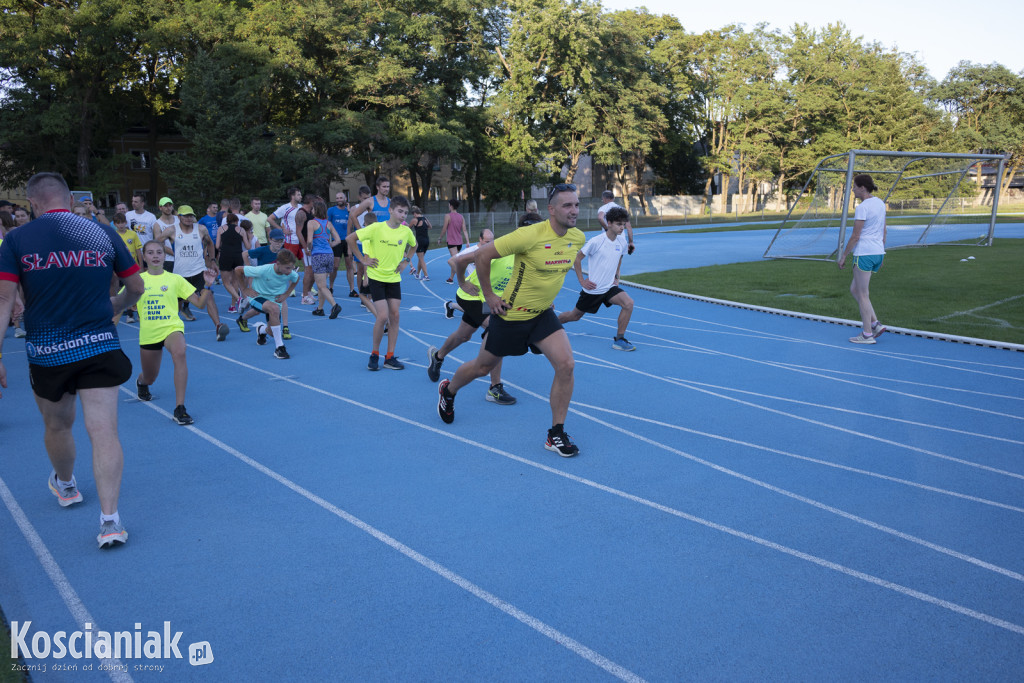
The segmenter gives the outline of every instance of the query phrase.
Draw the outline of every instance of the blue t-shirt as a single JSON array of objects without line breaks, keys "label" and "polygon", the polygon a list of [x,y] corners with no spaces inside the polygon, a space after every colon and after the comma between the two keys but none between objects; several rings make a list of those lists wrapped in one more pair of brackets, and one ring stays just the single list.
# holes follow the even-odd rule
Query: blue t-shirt
[{"label": "blue t-shirt", "polygon": [[219,225],[217,218],[213,216],[206,215],[196,221],[201,225],[204,226],[210,236],[212,241],[216,244],[216,236]]},{"label": "blue t-shirt", "polygon": [[248,251],[248,255],[250,259],[255,261],[256,265],[261,266],[275,263],[277,258],[277,253],[273,252],[269,246],[262,246]]},{"label": "blue t-shirt", "polygon": [[344,240],[348,233],[349,210],[347,206],[344,208],[340,208],[336,205],[329,208],[327,212],[327,218],[332,224],[341,239]]},{"label": "blue t-shirt", "polygon": [[113,227],[98,224],[67,211],[51,211],[10,233],[0,246],[0,279],[21,282],[25,295],[26,350],[30,364],[58,367],[120,348],[109,293],[112,274],[125,278],[140,271],[124,242]]}]

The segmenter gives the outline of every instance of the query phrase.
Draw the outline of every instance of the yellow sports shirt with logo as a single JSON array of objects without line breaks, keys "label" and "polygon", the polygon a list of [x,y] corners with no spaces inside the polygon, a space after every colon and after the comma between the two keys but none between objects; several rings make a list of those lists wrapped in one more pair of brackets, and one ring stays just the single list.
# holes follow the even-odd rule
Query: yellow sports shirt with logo
[{"label": "yellow sports shirt with logo", "polygon": [[494,245],[501,257],[515,254],[512,274],[502,297],[510,307],[503,318],[511,321],[532,319],[549,308],[563,285],[566,273],[572,268],[577,253],[585,242],[584,233],[577,228],[569,228],[564,236],[559,236],[552,228],[549,220],[523,227],[494,241]]},{"label": "yellow sports shirt with logo", "polygon": [[402,225],[396,228],[391,228],[387,223],[377,222],[356,231],[358,240],[362,242],[363,253],[367,256],[378,259],[377,267],[367,267],[367,275],[371,278],[380,282],[391,283],[401,281],[401,273],[396,271],[410,245],[415,245],[415,238],[412,231],[408,226]]},{"label": "yellow sports shirt with logo", "polygon": [[140,273],[145,285],[145,291],[138,303],[140,318],[140,345],[155,343],[162,341],[175,331],[184,331],[184,325],[178,314],[178,299],[187,299],[197,290],[180,275],[168,271],[155,276],[145,271]]}]

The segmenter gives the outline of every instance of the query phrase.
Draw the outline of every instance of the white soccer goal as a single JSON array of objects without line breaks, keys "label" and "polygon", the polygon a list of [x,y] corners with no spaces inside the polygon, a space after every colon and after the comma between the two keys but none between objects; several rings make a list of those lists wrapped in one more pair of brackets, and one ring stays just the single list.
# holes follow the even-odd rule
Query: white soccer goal
[{"label": "white soccer goal", "polygon": [[887,249],[935,244],[965,243],[991,245],[1005,160],[1001,155],[852,150],[846,153],[825,157],[818,163],[804,187],[799,200],[791,209],[764,253],[764,257],[835,261],[852,227],[855,199],[852,194],[853,176],[864,173],[871,175],[877,189],[873,195],[884,200],[887,207]]}]

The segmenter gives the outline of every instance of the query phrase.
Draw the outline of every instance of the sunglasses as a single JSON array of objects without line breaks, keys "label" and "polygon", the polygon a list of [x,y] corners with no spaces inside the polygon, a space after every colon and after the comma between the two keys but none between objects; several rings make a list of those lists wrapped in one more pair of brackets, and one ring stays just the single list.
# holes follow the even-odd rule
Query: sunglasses
[{"label": "sunglasses", "polygon": [[565,183],[555,184],[551,190],[548,196],[549,201],[557,194],[563,192],[576,192],[578,187],[574,184]]}]

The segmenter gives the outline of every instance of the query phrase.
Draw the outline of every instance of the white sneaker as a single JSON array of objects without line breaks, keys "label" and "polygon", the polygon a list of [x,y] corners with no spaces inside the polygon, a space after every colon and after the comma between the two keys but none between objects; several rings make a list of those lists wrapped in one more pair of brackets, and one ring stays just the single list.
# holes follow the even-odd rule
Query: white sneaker
[{"label": "white sneaker", "polygon": [[23,338],[27,336],[26,330],[18,326],[15,326],[14,335],[15,338]]},{"label": "white sneaker", "polygon": [[876,342],[874,336],[866,336],[862,333],[854,337],[849,338],[849,342],[857,344],[875,344]]}]

